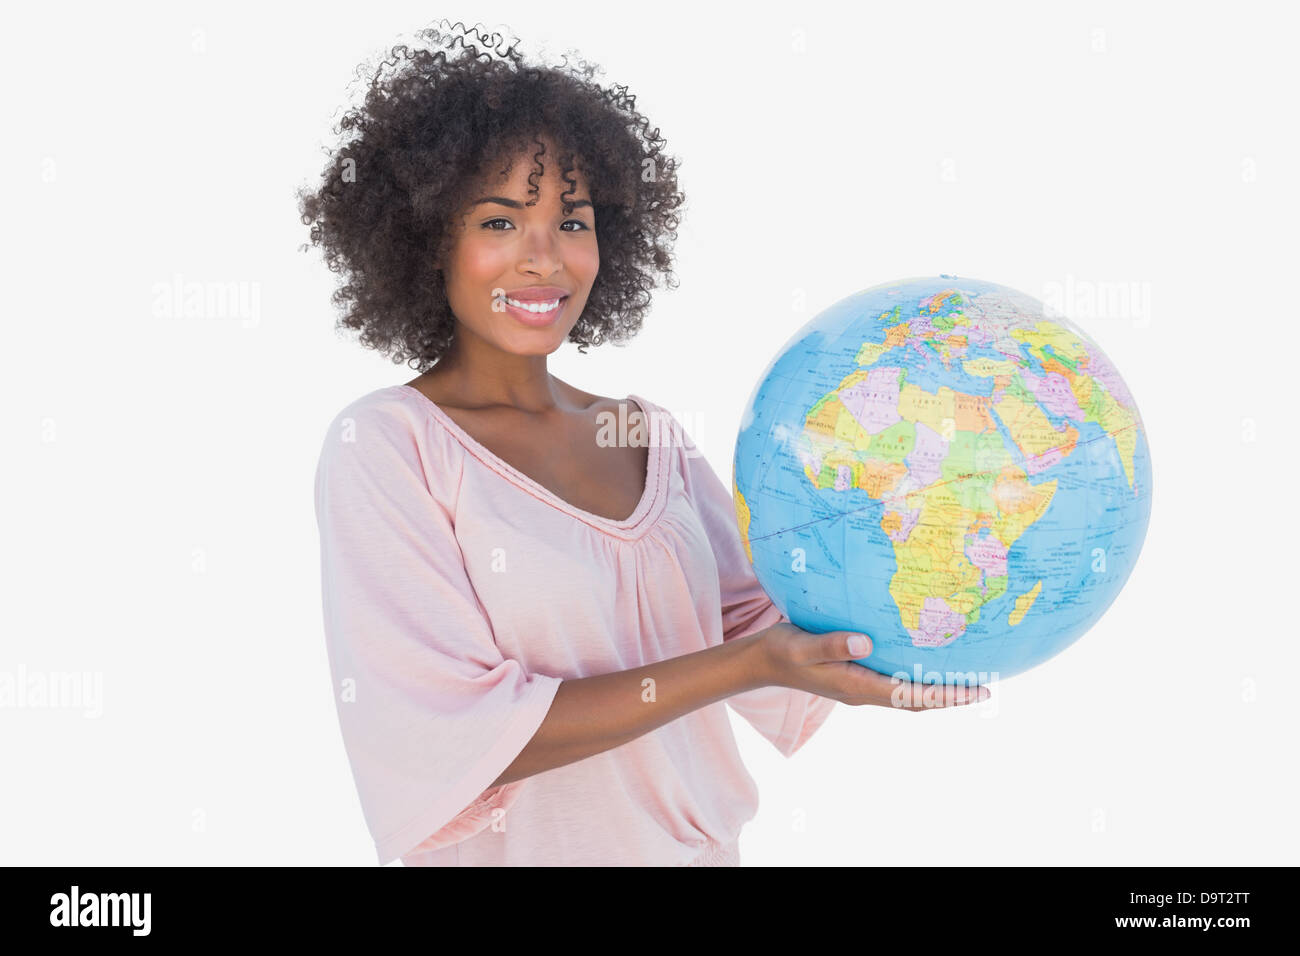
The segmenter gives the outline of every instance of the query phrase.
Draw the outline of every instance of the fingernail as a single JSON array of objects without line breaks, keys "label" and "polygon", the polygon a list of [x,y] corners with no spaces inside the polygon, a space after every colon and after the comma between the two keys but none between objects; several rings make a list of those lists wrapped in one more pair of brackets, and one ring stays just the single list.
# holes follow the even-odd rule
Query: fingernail
[{"label": "fingernail", "polygon": [[853,635],[848,642],[849,652],[855,655],[862,656],[866,654],[869,648],[869,643],[867,638],[862,635]]}]

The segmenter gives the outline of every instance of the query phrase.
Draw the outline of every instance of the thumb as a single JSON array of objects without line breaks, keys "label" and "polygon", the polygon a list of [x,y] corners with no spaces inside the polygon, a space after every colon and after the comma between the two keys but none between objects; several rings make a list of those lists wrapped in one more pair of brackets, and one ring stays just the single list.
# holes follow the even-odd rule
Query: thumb
[{"label": "thumb", "polygon": [[861,659],[867,657],[873,649],[873,644],[869,637],[861,632],[851,631],[837,631],[826,635],[827,642],[825,647],[826,659],[841,661]]}]

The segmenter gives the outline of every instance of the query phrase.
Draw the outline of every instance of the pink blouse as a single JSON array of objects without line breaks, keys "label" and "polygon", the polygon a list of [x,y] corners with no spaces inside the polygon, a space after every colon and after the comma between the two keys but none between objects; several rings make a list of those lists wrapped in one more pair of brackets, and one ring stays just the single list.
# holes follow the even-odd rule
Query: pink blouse
[{"label": "pink blouse", "polygon": [[[398,384],[362,396],[338,413],[324,441],[316,474],[315,509],[320,533],[324,627],[341,731],[366,821],[382,865],[400,857],[406,865],[735,865],[739,832],[758,810],[758,791],[741,760],[722,701],[706,706],[616,748],[489,790],[488,786],[523,749],[543,721],[561,681],[626,670],[719,645],[785,619],[758,585],[742,546],[731,496],[673,416],[639,396],[629,396],[649,417],[651,441],[644,494],[632,515],[618,522],[574,507],[490,452],[418,390]],[[835,700],[781,687],[764,687],[724,701],[789,757],[829,716]]]}]

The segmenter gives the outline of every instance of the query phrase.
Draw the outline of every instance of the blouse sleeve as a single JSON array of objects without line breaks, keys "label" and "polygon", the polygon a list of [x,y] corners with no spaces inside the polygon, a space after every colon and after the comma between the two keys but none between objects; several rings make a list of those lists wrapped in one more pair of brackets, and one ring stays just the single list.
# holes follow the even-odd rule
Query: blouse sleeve
[{"label": "blouse sleeve", "polygon": [[545,718],[562,679],[524,671],[518,661],[503,658],[465,569],[448,507],[430,489],[454,487],[458,460],[419,443],[418,423],[384,406],[351,406],[338,416],[323,444],[315,479],[315,507],[320,539],[324,629],[340,727],[367,825],[383,865],[416,848],[433,849],[460,841],[480,831],[517,800],[528,779],[486,789],[525,747]]},{"label": "blouse sleeve", "polygon": [[[668,424],[677,432],[672,441],[680,446],[686,492],[702,522],[712,546],[718,569],[724,642],[746,636],[789,618],[781,613],[759,584],[742,543],[733,498],[703,455],[673,418]],[[768,686],[728,697],[726,703],[787,757],[793,755],[826,720],[837,701],[808,692],[779,686]]]}]

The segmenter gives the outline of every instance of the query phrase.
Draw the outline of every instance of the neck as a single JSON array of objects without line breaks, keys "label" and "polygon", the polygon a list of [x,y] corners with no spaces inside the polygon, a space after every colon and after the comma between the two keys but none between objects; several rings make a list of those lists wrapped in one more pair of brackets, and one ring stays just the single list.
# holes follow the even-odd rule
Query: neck
[{"label": "neck", "polygon": [[505,352],[473,335],[462,326],[457,329],[456,337],[430,374],[437,374],[456,395],[459,403],[468,408],[507,406],[530,413],[544,413],[568,408],[556,378],[549,374],[546,355],[518,355]]}]

